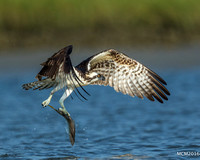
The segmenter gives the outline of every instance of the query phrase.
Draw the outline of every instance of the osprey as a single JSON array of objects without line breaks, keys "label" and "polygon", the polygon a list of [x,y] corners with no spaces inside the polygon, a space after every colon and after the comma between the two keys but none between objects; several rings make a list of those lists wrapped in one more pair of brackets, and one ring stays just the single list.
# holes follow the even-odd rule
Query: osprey
[{"label": "osprey", "polygon": [[74,125],[69,113],[66,109],[64,105],[64,100],[74,91],[77,96],[79,95],[85,99],[86,99],[80,92],[77,87],[79,87],[85,92],[89,95],[83,86],[90,85],[99,85],[110,86],[114,88],[118,92],[122,92],[123,94],[127,94],[133,97],[136,96],[140,98],[146,97],[153,102],[155,99],[161,103],[163,103],[163,99],[168,100],[166,95],[170,95],[169,91],[165,87],[166,83],[161,77],[151,70],[140,63],[124,54],[117,51],[113,49],[106,50],[99,53],[88,58],[75,67],[71,64],[70,55],[72,51],[72,45],[69,45],[51,56],[47,61],[41,64],[43,67],[39,73],[36,76],[37,81],[23,85],[23,89],[27,90],[32,88],[34,90],[38,89],[40,90],[44,89],[53,88],[47,100],[43,101],[42,104],[44,107],[48,105],[54,109],[53,107],[49,105],[50,102],[54,93],[63,88],[66,89],[63,94],[59,101],[61,108],[56,111],[67,119],[69,124],[71,122],[71,129]]}]

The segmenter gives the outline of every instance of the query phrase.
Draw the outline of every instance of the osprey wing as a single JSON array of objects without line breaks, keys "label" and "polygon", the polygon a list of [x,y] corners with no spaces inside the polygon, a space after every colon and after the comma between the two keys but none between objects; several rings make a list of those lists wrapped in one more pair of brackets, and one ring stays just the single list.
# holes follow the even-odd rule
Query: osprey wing
[{"label": "osprey wing", "polygon": [[71,62],[70,55],[72,51],[73,46],[71,45],[70,45],[60,50],[54,54],[44,62],[41,64],[43,67],[40,71],[35,77],[38,81],[26,84],[25,83],[22,87],[27,90],[33,88],[34,90],[37,89],[41,90],[46,88],[55,87],[55,86],[61,88],[65,87],[75,89],[74,92],[77,96],[76,90],[84,99],[86,99],[80,92],[77,88],[77,83],[79,88],[80,86],[85,93],[90,94],[82,87],[82,83],[81,81],[76,74],[73,67]]},{"label": "osprey wing", "polygon": [[[83,91],[89,95],[89,93],[81,86],[82,82],[81,81],[76,74],[72,65],[71,60],[69,55],[71,54],[73,46],[71,45],[68,46],[60,50],[52,56],[49,58],[48,58],[46,62],[44,62],[41,64],[43,67],[40,72],[36,75],[36,79],[38,79],[38,81],[41,81],[43,77],[46,77],[46,79],[50,79],[53,81],[55,81],[64,87],[65,86],[67,86],[67,81],[68,81],[73,89],[76,89],[80,96],[87,100],[80,92],[77,88],[76,85],[77,82],[80,88],[81,87]],[[76,93],[76,92],[74,93],[78,96]]]},{"label": "osprey wing", "polygon": [[59,51],[49,58],[48,58],[46,62],[44,62],[41,64],[43,67],[40,72],[36,75],[36,80],[37,78],[40,82],[41,81],[43,77],[49,78],[53,80],[55,80],[58,75],[61,74],[69,74],[71,70],[72,71],[73,71],[73,67],[71,61],[70,56],[69,56],[72,51],[72,45],[71,45],[59,50]]},{"label": "osprey wing", "polygon": [[103,80],[99,80],[91,84],[98,85],[108,85],[112,87],[118,92],[122,92],[123,94],[127,94],[133,97],[137,96],[142,99],[144,95],[146,97],[153,102],[155,97],[160,103],[164,103],[163,102],[162,98],[166,100],[168,100],[167,96],[165,95],[170,95],[169,91],[165,88],[166,82],[158,75],[154,72],[135,60],[130,58],[124,54],[112,49],[105,51],[94,56],[90,58],[90,59],[87,66],[88,74],[93,74],[94,72],[99,74],[105,78]]}]

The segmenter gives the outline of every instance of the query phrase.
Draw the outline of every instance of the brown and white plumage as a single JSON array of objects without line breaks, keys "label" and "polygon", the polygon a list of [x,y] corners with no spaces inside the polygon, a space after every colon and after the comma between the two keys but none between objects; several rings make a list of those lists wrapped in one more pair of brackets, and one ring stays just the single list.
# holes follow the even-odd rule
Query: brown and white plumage
[{"label": "brown and white plumage", "polygon": [[108,85],[114,88],[118,92],[122,92],[123,94],[127,94],[133,97],[137,96],[140,98],[146,97],[153,102],[155,97],[159,102],[163,103],[162,99],[168,100],[166,95],[170,95],[169,91],[165,88],[166,82],[162,78],[152,71],[137,61],[130,58],[124,54],[112,49],[105,51],[91,57],[87,59],[77,66],[76,68],[80,69],[83,75],[89,75],[95,73],[99,74],[105,78],[104,80],[98,80],[90,84],[99,85],[103,85],[107,86]]},{"label": "brown and white plumage", "polygon": [[110,86],[114,88],[118,92],[122,92],[123,94],[127,94],[133,97],[136,96],[140,98],[146,97],[153,102],[155,99],[162,103],[163,103],[163,99],[168,101],[167,95],[170,95],[169,91],[165,88],[166,83],[161,77],[151,70],[140,63],[124,54],[112,49],[104,51],[88,58],[75,67],[73,67],[70,59],[70,55],[72,51],[72,46],[70,45],[60,50],[52,56],[45,62],[41,64],[43,67],[36,77],[37,81],[23,85],[23,88],[27,90],[31,88],[40,90],[54,87],[50,94],[49,98],[42,103],[43,106],[47,106],[50,102],[52,97],[55,92],[63,88],[67,88],[66,89],[62,97],[60,98],[59,102],[62,107],[63,108],[59,108],[59,111],[69,116],[69,114],[64,106],[64,100],[74,91],[78,97],[78,95],[86,99],[77,88],[80,87],[87,93],[82,86],[91,85],[99,85]]},{"label": "brown and white plumage", "polygon": [[45,62],[41,64],[43,67],[36,77],[37,81],[32,83],[24,84],[23,87],[25,89],[29,89],[31,88],[40,90],[53,87],[57,88],[56,91],[64,87],[69,88],[74,90],[80,87],[87,85],[99,85],[110,86],[114,88],[118,92],[122,92],[123,94],[127,94],[133,97],[136,96],[140,98],[147,97],[149,100],[154,101],[154,98],[163,104],[163,99],[168,100],[166,95],[170,95],[169,91],[165,88],[166,83],[161,77],[151,70],[140,63],[124,54],[112,49],[104,51],[88,58],[75,67],[73,67],[70,59],[70,55],[72,51],[72,47],[71,45],[62,49],[56,53]]}]

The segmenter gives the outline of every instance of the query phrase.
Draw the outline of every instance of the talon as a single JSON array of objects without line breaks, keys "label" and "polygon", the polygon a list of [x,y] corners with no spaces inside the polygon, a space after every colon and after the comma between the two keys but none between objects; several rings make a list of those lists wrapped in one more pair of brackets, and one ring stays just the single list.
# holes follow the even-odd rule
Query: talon
[{"label": "talon", "polygon": [[43,104],[41,104],[43,108],[47,107],[42,103]]},{"label": "talon", "polygon": [[66,115],[70,116],[70,115],[65,108],[59,108],[58,110],[62,112]]},{"label": "talon", "polygon": [[42,106],[45,107],[49,105],[50,101],[48,98],[47,100],[46,100],[42,102]]}]

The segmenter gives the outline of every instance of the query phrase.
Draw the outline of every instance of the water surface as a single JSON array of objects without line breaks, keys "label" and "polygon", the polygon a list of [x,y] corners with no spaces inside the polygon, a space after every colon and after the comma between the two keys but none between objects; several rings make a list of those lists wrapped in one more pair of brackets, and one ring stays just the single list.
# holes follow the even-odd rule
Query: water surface
[{"label": "water surface", "polygon": [[[89,86],[84,88],[92,95],[87,97],[88,101],[80,102],[73,93],[74,99],[69,98],[64,102],[67,108],[76,123],[76,141],[74,146],[71,146],[68,135],[66,131],[67,125],[64,119],[49,107],[42,108],[41,103],[48,97],[50,90],[38,91],[25,91],[21,89],[21,84],[33,81],[34,77],[37,72],[35,69],[29,69],[5,74],[1,74],[0,85],[1,83],[0,96],[1,97],[0,128],[1,132],[0,137],[0,159],[86,159],[84,158],[114,159],[187,159],[192,157],[177,155],[177,152],[200,152],[200,108],[199,104],[200,96],[199,92],[200,88],[200,66],[183,69],[158,69],[157,71],[168,83],[168,88],[171,93],[170,99],[163,104],[156,102],[150,102],[146,99],[142,100],[124,95],[120,93],[116,93],[113,89],[109,87]],[[54,95],[51,104],[56,108],[60,107],[58,101],[63,91]],[[196,156],[193,158],[200,158]]]}]

